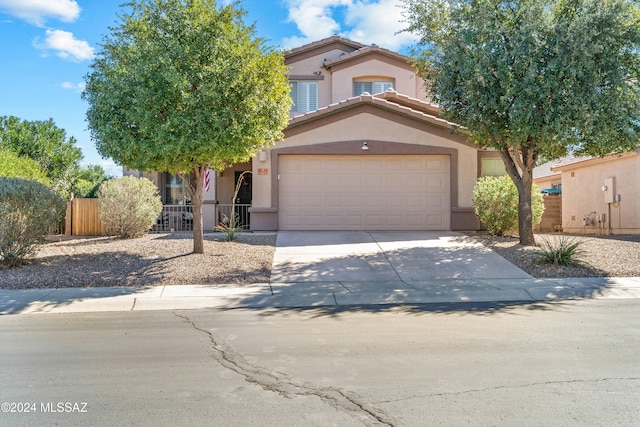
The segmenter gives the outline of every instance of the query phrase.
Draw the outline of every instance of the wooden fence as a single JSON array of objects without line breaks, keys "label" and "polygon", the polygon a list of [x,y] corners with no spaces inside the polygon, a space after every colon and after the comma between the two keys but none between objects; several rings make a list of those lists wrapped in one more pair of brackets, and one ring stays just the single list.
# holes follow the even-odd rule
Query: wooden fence
[{"label": "wooden fence", "polygon": [[100,203],[99,199],[91,198],[75,198],[68,202],[65,223],[65,234],[69,235],[84,236],[102,236],[106,235],[106,229],[99,217],[99,209]]}]

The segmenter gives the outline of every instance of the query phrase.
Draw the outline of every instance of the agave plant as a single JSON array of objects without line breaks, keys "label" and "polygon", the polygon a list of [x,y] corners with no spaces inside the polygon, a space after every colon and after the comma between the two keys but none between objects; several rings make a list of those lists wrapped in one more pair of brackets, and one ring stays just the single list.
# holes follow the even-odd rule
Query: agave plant
[{"label": "agave plant", "polygon": [[542,240],[540,244],[540,249],[535,252],[538,256],[538,260],[543,263],[552,264],[556,266],[582,266],[584,261],[580,258],[585,254],[581,247],[582,242],[573,237],[561,236],[559,238]]}]

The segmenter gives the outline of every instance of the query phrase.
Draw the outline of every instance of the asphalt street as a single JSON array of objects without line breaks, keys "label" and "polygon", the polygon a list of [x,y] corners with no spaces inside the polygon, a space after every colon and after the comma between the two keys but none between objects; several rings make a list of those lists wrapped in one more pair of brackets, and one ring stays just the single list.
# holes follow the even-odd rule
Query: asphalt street
[{"label": "asphalt street", "polygon": [[295,308],[216,309],[44,314],[0,317],[0,403],[0,425],[218,425],[222,426],[433,425],[639,425],[640,413],[640,299],[610,300],[516,303],[450,303],[420,305]]}]

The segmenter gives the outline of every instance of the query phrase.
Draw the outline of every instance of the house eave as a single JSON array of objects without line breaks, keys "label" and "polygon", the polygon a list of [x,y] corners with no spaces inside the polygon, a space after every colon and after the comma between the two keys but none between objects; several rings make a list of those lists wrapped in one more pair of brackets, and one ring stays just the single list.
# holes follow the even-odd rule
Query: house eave
[{"label": "house eave", "polygon": [[568,164],[551,167],[551,171],[561,173],[566,171],[570,171],[578,168],[617,160],[630,157],[639,155],[640,153],[639,151],[633,151],[631,152],[611,155],[603,157],[593,157],[580,160],[573,162]]}]

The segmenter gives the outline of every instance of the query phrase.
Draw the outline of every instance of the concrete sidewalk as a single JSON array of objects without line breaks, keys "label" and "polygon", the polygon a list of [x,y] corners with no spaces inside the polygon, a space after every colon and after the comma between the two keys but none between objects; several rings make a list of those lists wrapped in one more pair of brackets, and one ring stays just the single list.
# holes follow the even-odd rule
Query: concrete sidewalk
[{"label": "concrete sidewalk", "polygon": [[525,279],[435,280],[428,281],[318,282],[215,286],[172,286],[115,288],[79,288],[10,290],[0,289],[0,314],[64,313],[102,311],[127,311],[216,308],[287,308],[403,304],[416,305],[438,303],[461,303],[486,302],[523,304],[564,300],[640,298],[640,277],[627,278]]},{"label": "concrete sidewalk", "polygon": [[454,232],[285,232],[278,233],[270,283],[247,285],[205,285],[181,286],[0,290],[0,314],[59,313],[99,311],[124,311],[213,308],[292,308],[397,304],[468,303],[519,303],[594,298],[640,298],[640,278],[535,279],[488,248]]}]

